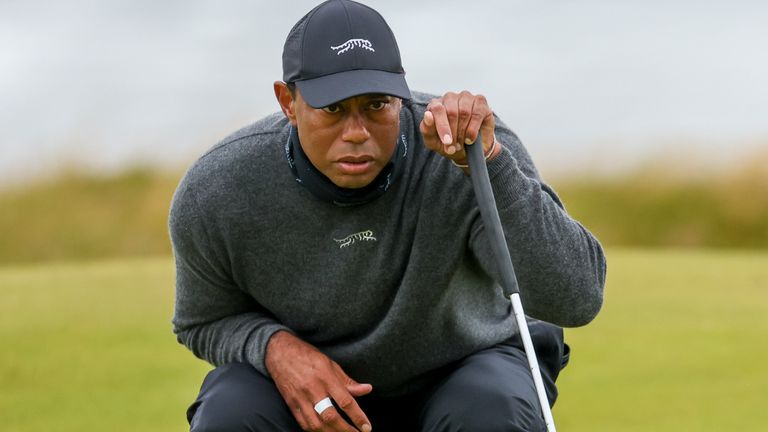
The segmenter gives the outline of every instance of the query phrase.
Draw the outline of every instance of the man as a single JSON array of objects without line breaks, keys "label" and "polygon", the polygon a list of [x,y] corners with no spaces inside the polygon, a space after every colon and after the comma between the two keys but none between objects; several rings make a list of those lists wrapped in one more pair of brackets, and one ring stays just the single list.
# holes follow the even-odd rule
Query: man
[{"label": "man", "polygon": [[217,367],[206,377],[198,397],[187,413],[193,431],[533,431],[545,429],[508,300],[501,295],[493,259],[473,196],[465,149],[481,135],[489,172],[528,315],[543,320],[530,322],[551,404],[557,395],[554,381],[568,357],[560,326],[582,326],[594,318],[601,305],[606,263],[597,239],[567,215],[553,190],[543,183],[519,139],[495,117],[485,98],[465,91],[434,98],[408,90],[395,38],[383,18],[374,10],[349,0],[329,0],[307,13],[289,33],[283,52],[283,81],[273,85],[281,111],[231,135],[206,153],[190,168],[175,194],[169,219],[177,267],[177,294],[173,329],[181,343]]}]

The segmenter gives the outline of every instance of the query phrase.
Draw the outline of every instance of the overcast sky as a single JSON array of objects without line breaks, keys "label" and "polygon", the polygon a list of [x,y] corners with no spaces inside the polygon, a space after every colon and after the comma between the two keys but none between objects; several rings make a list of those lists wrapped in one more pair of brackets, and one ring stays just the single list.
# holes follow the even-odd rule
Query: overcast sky
[{"label": "overcast sky", "polygon": [[[411,89],[434,92],[465,89],[486,94],[494,110],[520,135],[543,172],[606,170],[629,167],[675,142],[675,157],[728,161],[768,144],[768,2],[756,0],[709,1],[701,0],[622,2],[607,0],[553,1],[375,1],[366,2],[382,13],[397,36]],[[69,1],[1,0],[0,5],[0,182],[44,173],[65,163],[110,169],[141,162],[177,167],[186,165],[208,147],[233,130],[277,109],[272,93],[272,82],[280,78],[282,43],[291,26],[317,2],[305,1],[73,0]]]}]

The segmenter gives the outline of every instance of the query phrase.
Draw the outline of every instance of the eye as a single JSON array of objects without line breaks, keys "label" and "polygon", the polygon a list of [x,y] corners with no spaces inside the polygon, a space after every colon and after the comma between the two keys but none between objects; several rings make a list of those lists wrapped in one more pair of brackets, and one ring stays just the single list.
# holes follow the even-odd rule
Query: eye
[{"label": "eye", "polygon": [[327,113],[333,114],[338,113],[341,111],[341,106],[337,104],[333,104],[322,108],[322,110],[326,112]]},{"label": "eye", "polygon": [[381,100],[377,100],[379,101],[373,101],[369,104],[369,108],[374,111],[378,111],[383,109],[387,106],[387,101]]}]

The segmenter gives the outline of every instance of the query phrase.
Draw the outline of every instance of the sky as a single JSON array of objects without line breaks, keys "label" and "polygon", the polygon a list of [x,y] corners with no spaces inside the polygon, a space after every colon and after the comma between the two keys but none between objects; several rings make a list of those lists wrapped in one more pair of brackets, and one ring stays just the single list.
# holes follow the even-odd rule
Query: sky
[{"label": "sky", "polygon": [[[398,40],[410,88],[433,93],[466,90],[486,95],[494,111],[521,137],[543,174],[625,171],[665,153],[682,165],[699,159],[715,166],[731,163],[768,146],[768,2],[753,0],[712,1],[700,0],[621,2],[606,0],[556,1],[552,0],[436,1],[373,0],[366,2],[385,16]],[[278,109],[271,83],[281,78],[281,53],[285,37],[294,23],[318,2],[310,1],[263,2],[248,0],[193,1],[107,0],[102,1],[2,0],[0,4],[0,183],[18,181],[74,166],[109,171],[140,163],[180,169],[230,132]]]}]

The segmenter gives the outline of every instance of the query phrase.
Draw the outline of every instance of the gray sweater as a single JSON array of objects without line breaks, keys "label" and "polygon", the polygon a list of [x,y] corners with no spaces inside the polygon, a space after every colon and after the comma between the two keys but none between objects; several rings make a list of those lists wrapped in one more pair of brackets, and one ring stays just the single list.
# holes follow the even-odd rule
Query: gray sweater
[{"label": "gray sweater", "polygon": [[[444,158],[424,148],[418,128],[430,96],[414,92],[413,104],[403,106],[400,129],[408,148],[404,172],[382,196],[366,204],[352,207],[339,207],[318,199],[294,179],[284,152],[290,125],[281,113],[271,115],[231,135],[204,154],[187,172],[174,195],[169,222],[177,269],[174,329],[179,341],[199,357],[215,365],[247,361],[267,376],[263,358],[268,339],[279,330],[290,331],[331,357],[356,381],[372,383],[378,393],[399,393],[417,385],[420,376],[514,335],[517,330],[510,304],[495,281],[496,270],[475,201],[469,176]],[[563,326],[581,326],[592,320],[601,307],[606,265],[601,245],[589,232],[567,214],[553,190],[542,182],[527,152],[513,132],[497,119],[496,136],[504,150],[487,165],[527,315]]]}]

